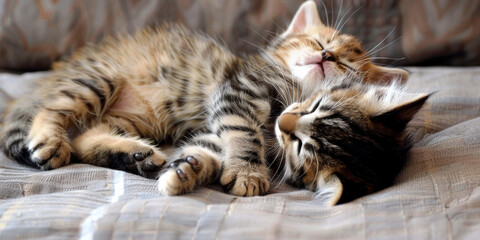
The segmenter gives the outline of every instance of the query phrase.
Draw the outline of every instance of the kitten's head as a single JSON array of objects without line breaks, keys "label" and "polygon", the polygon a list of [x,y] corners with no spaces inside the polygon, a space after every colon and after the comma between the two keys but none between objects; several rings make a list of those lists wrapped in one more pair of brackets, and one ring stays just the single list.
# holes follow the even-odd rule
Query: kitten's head
[{"label": "kitten's head", "polygon": [[324,78],[332,79],[339,75],[349,74],[359,76],[360,74],[365,82],[378,83],[389,83],[395,79],[399,79],[404,83],[408,78],[408,73],[403,69],[383,67],[373,64],[370,59],[362,48],[360,41],[351,35],[342,34],[330,27],[326,26],[322,23],[318,14],[317,7],[314,1],[307,1],[301,5],[294,17],[287,30],[276,39],[273,42],[268,51],[277,61],[289,69],[296,78],[300,80],[305,90],[315,89]]},{"label": "kitten's head", "polygon": [[346,83],[327,89],[318,91],[305,101],[300,103],[294,103],[287,108],[276,121],[275,132],[277,140],[285,155],[283,166],[285,177],[295,185],[315,191],[322,197],[326,198],[327,205],[334,205],[340,200],[344,202],[381,189],[390,185],[403,165],[409,144],[405,142],[404,130],[407,124],[428,99],[429,95],[412,95],[399,91],[398,86],[382,87],[373,85],[353,83]]}]

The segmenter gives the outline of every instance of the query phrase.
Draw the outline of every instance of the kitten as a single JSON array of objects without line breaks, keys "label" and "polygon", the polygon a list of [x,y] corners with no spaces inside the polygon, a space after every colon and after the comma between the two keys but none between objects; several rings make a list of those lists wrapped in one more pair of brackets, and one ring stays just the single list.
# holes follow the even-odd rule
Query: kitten
[{"label": "kitten", "polygon": [[[219,181],[228,193],[243,196],[252,196],[266,193],[269,188],[269,171],[266,165],[266,149],[273,147],[265,139],[265,134],[273,131],[274,120],[291,100],[313,92],[308,86],[314,78],[323,81],[315,71],[299,75],[295,65],[288,65],[286,60],[300,58],[294,52],[309,52],[306,56],[318,58],[324,50],[315,42],[324,40],[320,31],[326,27],[314,28],[313,24],[320,24],[317,11],[314,2],[306,2],[300,8],[290,26],[265,53],[243,57],[235,56],[227,49],[210,38],[175,26],[144,30],[131,37],[109,38],[99,44],[81,49],[68,59],[54,64],[52,74],[42,79],[38,89],[15,102],[5,114],[0,135],[0,145],[9,157],[44,170],[55,169],[71,163],[72,159],[84,163],[126,171],[150,178],[158,178],[159,191],[171,195],[189,192],[196,186]],[[344,55],[364,60],[363,52],[350,51],[348,45],[357,41],[345,35],[336,35],[331,43],[324,43],[333,58],[328,54],[310,64],[325,69],[325,77],[336,71],[346,72]],[[350,73],[364,76],[365,81],[389,81],[397,70],[381,68],[372,64],[366,65],[350,63],[352,69],[359,68]],[[172,144],[178,149],[171,155],[157,145]],[[367,77],[376,75],[379,70],[384,72],[377,77]],[[289,46],[298,42],[296,50]]]},{"label": "kitten", "polygon": [[378,66],[372,63],[366,52],[362,49],[360,41],[351,35],[343,34],[332,28],[324,25],[321,21],[314,1],[305,1],[300,7],[286,31],[277,37],[267,49],[270,55],[274,57],[276,61],[288,68],[295,77],[297,79],[301,80],[304,92],[308,95],[322,83],[326,79],[332,80],[339,79],[345,74],[349,74],[357,77],[361,77],[363,82],[388,84],[395,80],[405,84],[408,78],[408,72],[402,69]]},{"label": "kitten", "polygon": [[423,105],[430,95],[421,94],[417,95],[404,93],[396,84],[386,87],[368,84],[361,84],[346,76],[342,85],[326,84],[322,89],[303,102],[290,105],[281,115],[276,122],[275,132],[279,143],[284,153],[285,161],[283,165],[284,178],[294,185],[316,191],[319,198],[323,199],[326,205],[331,206],[337,203],[347,202],[359,197],[382,189],[392,184],[395,177],[403,165],[410,144],[404,132],[406,125]]}]

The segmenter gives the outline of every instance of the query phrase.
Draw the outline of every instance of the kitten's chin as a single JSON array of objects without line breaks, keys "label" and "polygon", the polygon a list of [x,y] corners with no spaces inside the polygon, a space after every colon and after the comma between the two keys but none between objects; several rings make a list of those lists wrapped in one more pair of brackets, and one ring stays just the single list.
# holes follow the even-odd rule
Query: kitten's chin
[{"label": "kitten's chin", "polygon": [[303,94],[309,95],[313,93],[318,88],[320,84],[325,78],[325,74],[326,74],[324,65],[316,64],[310,64],[306,65],[297,65],[292,67],[292,74],[301,84],[303,88]]}]

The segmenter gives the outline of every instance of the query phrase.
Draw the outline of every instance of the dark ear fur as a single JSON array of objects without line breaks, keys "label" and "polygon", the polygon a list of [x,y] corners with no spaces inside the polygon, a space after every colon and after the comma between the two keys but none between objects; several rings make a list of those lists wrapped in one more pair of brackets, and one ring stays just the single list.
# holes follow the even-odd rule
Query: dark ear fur
[{"label": "dark ear fur", "polygon": [[398,133],[403,131],[408,123],[413,117],[420,109],[431,95],[432,94],[422,95],[418,97],[413,100],[400,105],[396,106],[392,109],[372,117],[371,118],[372,122],[378,123]]}]

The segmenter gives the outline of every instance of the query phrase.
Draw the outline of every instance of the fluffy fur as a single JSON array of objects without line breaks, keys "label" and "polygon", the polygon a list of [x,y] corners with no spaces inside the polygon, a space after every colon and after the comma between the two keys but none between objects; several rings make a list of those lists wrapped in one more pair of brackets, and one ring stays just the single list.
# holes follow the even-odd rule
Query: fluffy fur
[{"label": "fluffy fur", "polygon": [[340,84],[325,84],[322,89],[303,102],[290,105],[277,120],[275,132],[280,146],[284,152],[285,162],[283,166],[284,179],[297,186],[303,187],[317,192],[319,197],[325,199],[326,205],[333,205],[339,202],[345,202],[382,189],[390,185],[403,165],[410,145],[404,131],[407,124],[428,99],[429,95],[406,94],[398,85],[383,86],[360,83],[349,77],[345,77]]},{"label": "fluffy fur", "polygon": [[[84,48],[65,61],[54,64],[53,73],[41,80],[40,88],[13,103],[4,117],[0,137],[0,144],[8,156],[43,170],[55,169],[75,161],[122,170],[152,178],[159,178],[158,186],[161,192],[172,195],[190,192],[196,186],[219,181],[229,193],[244,196],[264,194],[269,188],[269,172],[266,164],[268,149],[275,145],[266,135],[273,132],[274,121],[288,104],[304,95],[311,95],[319,82],[347,73],[361,77],[365,82],[388,81],[401,70],[381,68],[371,63],[353,37],[342,35],[320,23],[314,2],[306,2],[300,8],[287,31],[282,34],[261,54],[244,57],[236,56],[220,44],[206,36],[173,26],[143,30],[135,35],[106,39],[100,44]],[[297,64],[308,66],[315,70],[297,70]],[[171,154],[164,148],[165,144],[175,148]]]}]

